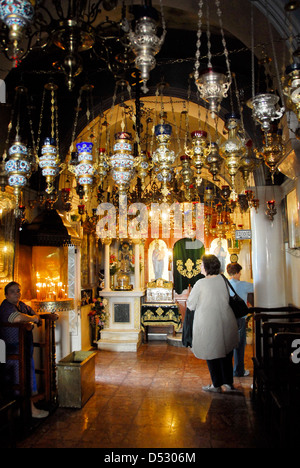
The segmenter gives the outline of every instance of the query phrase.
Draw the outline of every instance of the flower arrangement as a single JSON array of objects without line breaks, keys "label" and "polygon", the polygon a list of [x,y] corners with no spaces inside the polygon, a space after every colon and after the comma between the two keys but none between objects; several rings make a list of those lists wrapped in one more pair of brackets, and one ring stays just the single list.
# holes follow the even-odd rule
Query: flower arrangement
[{"label": "flower arrangement", "polygon": [[103,302],[101,297],[98,298],[93,300],[94,303],[88,315],[90,320],[90,323],[93,328],[97,328],[98,330],[102,330],[107,321],[108,317],[108,313],[105,310]]}]

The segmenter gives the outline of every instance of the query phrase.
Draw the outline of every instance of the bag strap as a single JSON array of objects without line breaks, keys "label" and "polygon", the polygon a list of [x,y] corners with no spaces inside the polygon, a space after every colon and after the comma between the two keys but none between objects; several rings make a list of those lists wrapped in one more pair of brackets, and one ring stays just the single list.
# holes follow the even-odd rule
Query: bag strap
[{"label": "bag strap", "polygon": [[236,294],[236,291],[235,290],[227,278],[222,274],[221,275],[223,278],[227,286],[227,290],[229,285],[229,287],[230,287],[234,294]]}]

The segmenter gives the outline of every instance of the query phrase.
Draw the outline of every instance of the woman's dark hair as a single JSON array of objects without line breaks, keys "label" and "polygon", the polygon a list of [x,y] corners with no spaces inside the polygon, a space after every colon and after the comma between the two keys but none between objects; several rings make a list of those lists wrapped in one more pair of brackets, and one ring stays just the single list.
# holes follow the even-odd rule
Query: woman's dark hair
[{"label": "woman's dark hair", "polygon": [[220,273],[220,269],[221,265],[219,260],[216,256],[211,254],[212,255],[204,255],[202,258],[203,266],[207,275],[217,275]]},{"label": "woman's dark hair", "polygon": [[9,283],[5,286],[4,291],[5,296],[7,296],[8,291],[10,287],[17,285],[19,286],[19,283],[18,283],[14,281],[13,281]]},{"label": "woman's dark hair", "polygon": [[227,272],[229,276],[233,276],[238,273],[242,270],[242,266],[240,264],[236,263],[232,263],[228,264],[226,268],[227,268]]}]

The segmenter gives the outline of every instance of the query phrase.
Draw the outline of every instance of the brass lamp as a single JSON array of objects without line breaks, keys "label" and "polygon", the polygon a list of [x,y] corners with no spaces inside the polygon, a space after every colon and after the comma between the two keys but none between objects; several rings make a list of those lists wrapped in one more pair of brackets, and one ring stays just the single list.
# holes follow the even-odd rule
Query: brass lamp
[{"label": "brass lamp", "polygon": [[235,183],[235,177],[240,166],[241,160],[246,153],[246,149],[244,143],[238,133],[240,126],[240,119],[239,114],[226,114],[226,122],[225,126],[228,131],[228,138],[220,147],[220,155],[224,158],[226,166],[231,177],[233,187]]},{"label": "brass lamp", "polygon": [[265,163],[269,169],[271,173],[271,179],[274,184],[274,176],[277,169],[278,163],[284,154],[284,147],[282,143],[282,130],[278,128],[275,124],[270,127],[270,129],[265,135],[264,140],[264,144],[261,151]]},{"label": "brass lamp", "polygon": [[168,124],[161,124],[155,126],[155,133],[158,144],[157,148],[154,152],[152,156],[152,160],[158,171],[158,179],[162,181],[165,190],[168,181],[170,181],[172,170],[172,166],[175,161],[175,155],[174,151],[169,149],[170,144],[170,140],[172,132],[172,127]]},{"label": "brass lamp", "polygon": [[206,162],[206,159],[209,154],[211,150],[211,147],[207,139],[207,132],[199,130],[191,133],[192,141],[192,149],[185,148],[186,153],[191,157],[192,164],[196,170],[196,186],[200,186],[202,182],[201,173],[202,168]]},{"label": "brass lamp", "polygon": [[286,68],[286,73],[287,77],[286,80],[286,84],[283,89],[284,94],[287,98],[286,103],[288,108],[292,110],[296,115],[299,122],[300,120],[300,63],[293,63]]}]

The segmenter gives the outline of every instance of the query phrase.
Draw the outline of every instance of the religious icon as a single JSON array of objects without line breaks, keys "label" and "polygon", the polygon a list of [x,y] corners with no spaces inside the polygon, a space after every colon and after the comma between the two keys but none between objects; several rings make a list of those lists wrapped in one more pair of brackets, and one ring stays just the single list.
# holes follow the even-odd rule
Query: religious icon
[{"label": "religious icon", "polygon": [[160,248],[159,244],[160,243],[156,242],[155,247],[153,251],[152,256],[153,269],[155,278],[154,279],[156,280],[160,278],[162,278],[163,274],[164,266],[164,262],[166,253],[163,247]]}]

